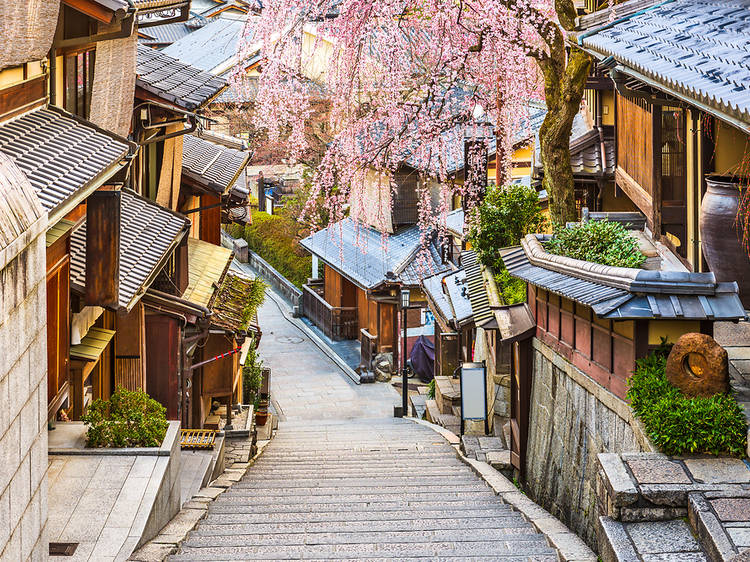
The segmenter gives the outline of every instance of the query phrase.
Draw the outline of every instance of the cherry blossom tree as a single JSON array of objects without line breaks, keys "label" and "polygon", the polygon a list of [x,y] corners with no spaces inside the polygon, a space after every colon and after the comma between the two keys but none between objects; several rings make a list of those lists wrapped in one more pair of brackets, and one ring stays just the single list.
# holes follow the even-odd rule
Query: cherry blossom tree
[{"label": "cherry blossom tree", "polygon": [[[254,117],[257,126],[265,129],[270,141],[284,141],[292,158],[306,150],[305,123],[313,112],[305,82],[312,79],[324,88],[330,101],[329,116],[332,135],[315,173],[311,199],[325,198],[332,222],[341,218],[345,205],[351,202],[350,214],[356,219],[391,200],[372,190],[372,169],[381,172],[379,177],[390,178],[403,162],[443,182],[439,215],[447,212],[452,188],[474,201],[472,181],[455,187],[447,180],[450,163],[463,158],[463,138],[482,131],[477,115],[493,123],[497,150],[497,184],[504,185],[509,179],[512,134],[523,122],[530,99],[545,99],[549,111],[540,132],[545,187],[549,195],[553,221],[563,223],[576,218],[572,171],[570,166],[569,137],[573,119],[579,109],[589,65],[589,57],[574,47],[566,51],[565,34],[574,28],[576,12],[572,0],[265,0],[261,15],[248,21],[237,59],[246,60],[260,44],[262,60]],[[428,193],[420,193],[420,223],[435,220]],[[246,74],[239,64],[233,75],[233,87],[242,89]],[[393,189],[392,180],[384,180],[381,191]]]}]

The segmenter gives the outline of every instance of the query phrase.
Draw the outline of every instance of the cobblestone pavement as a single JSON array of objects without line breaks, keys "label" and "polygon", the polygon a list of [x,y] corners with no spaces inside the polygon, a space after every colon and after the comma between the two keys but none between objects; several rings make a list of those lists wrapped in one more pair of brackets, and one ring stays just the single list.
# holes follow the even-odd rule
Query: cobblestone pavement
[{"label": "cobblestone pavement", "polygon": [[430,428],[400,419],[386,418],[374,420],[341,420],[318,422],[280,422],[278,433],[244,477],[216,499],[172,560],[246,560],[305,559],[309,560],[416,559],[479,559],[509,561],[557,561],[557,553],[526,519],[496,496],[489,486],[456,457],[454,449]]}]

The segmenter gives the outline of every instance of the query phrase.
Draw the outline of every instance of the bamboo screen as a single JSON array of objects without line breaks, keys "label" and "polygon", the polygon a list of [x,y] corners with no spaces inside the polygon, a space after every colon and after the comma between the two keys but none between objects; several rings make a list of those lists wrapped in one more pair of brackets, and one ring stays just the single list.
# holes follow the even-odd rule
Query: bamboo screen
[{"label": "bamboo screen", "polygon": [[3,40],[3,47],[0,51],[0,69],[42,59],[46,57],[51,46],[57,25],[60,3],[48,0],[28,0],[24,1],[0,1],[0,36]]}]

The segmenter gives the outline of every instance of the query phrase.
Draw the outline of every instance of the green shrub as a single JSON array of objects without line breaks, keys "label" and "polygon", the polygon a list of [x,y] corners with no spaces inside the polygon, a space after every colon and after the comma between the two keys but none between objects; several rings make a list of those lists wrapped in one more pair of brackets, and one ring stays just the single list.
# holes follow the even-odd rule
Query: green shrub
[{"label": "green shrub", "polygon": [[259,392],[262,382],[262,361],[257,352],[257,347],[254,338],[252,339],[242,371],[242,384],[243,404],[255,403],[259,397]]},{"label": "green shrub", "polygon": [[427,395],[428,399],[435,399],[436,388],[436,382],[434,378],[428,382],[427,387]]},{"label": "green shrub", "polygon": [[623,267],[640,267],[645,260],[645,255],[640,251],[637,240],[629,234],[625,227],[621,223],[604,221],[591,221],[577,224],[569,228],[565,227],[556,228],[554,237],[546,243],[546,250],[551,253],[605,265]]},{"label": "green shrub", "polygon": [[468,237],[472,247],[477,253],[480,262],[497,272],[504,268],[499,249],[511,246],[516,246],[525,235],[542,231],[545,221],[539,205],[537,192],[532,188],[521,185],[510,185],[502,188],[494,188],[488,191],[482,203],[478,206],[472,219]]},{"label": "green shrub", "polygon": [[108,400],[96,399],[89,406],[81,419],[88,427],[86,439],[88,447],[157,447],[161,445],[167,430],[166,409],[158,402],[141,390],[131,392],[119,386]]},{"label": "green shrub", "polygon": [[296,221],[286,215],[269,215],[264,212],[252,211],[252,224],[246,226],[243,233],[250,249],[259,255],[297,287],[301,288],[311,274],[312,262],[312,257],[304,252],[298,243],[299,239],[298,232],[299,226]]},{"label": "green shrub", "polygon": [[637,361],[635,373],[630,379],[627,394],[636,417],[640,419],[653,443],[664,453],[674,455],[705,453],[719,455],[745,456],[747,441],[747,428],[743,412],[731,394],[718,394],[711,397],[688,398],[668,381],[665,374],[666,353],[662,350]]},{"label": "green shrub", "polygon": [[493,271],[500,295],[505,304],[515,304],[526,301],[526,282],[513,277],[506,270],[500,254],[500,248],[517,245],[526,234],[543,231],[545,220],[539,205],[537,192],[532,188],[521,185],[511,185],[503,188],[492,188],[476,210],[468,236],[471,246],[477,253],[479,261]]}]

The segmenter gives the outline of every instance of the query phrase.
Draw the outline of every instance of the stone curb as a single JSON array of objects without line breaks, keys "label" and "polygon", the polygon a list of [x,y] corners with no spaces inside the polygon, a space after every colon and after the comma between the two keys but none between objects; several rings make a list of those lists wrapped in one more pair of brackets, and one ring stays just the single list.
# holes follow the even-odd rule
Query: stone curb
[{"label": "stone curb", "polygon": [[359,374],[343,361],[339,355],[332,349],[302,321],[289,314],[287,310],[284,310],[284,306],[283,297],[280,297],[274,290],[269,287],[266,292],[282,311],[282,315],[291,323],[299,329],[356,384],[361,384]]},{"label": "stone curb", "polygon": [[552,546],[557,550],[561,560],[565,562],[597,562],[597,556],[579,537],[567,528],[564,524],[525,495],[508,479],[485,462],[467,458],[460,452],[460,438],[445,428],[426,421],[413,418],[404,418],[432,429],[446,439],[454,448],[459,459],[470,467],[481,478],[485,481],[502,500],[517,509],[541,534],[545,535]]},{"label": "stone curb", "polygon": [[239,469],[230,468],[225,470],[218,478],[209,483],[207,487],[201,489],[190,499],[167,525],[152,539],[131,555],[128,561],[137,562],[161,562],[171,555],[176,553],[179,547],[189,534],[205,516],[210,503],[241,479],[262,453],[266,446],[271,440],[256,442],[257,452],[248,463],[243,463]]}]

